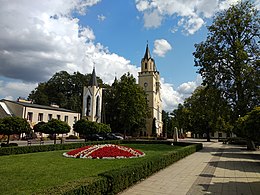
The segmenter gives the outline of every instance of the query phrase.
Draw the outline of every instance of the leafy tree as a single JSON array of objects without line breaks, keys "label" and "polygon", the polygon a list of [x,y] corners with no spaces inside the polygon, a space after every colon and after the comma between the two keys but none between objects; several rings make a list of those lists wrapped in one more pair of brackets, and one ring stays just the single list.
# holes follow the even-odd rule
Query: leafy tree
[{"label": "leafy tree", "polygon": [[13,117],[9,116],[11,117],[6,117],[1,119],[0,122],[0,134],[8,135],[7,144],[9,144],[10,136],[10,135],[17,134],[26,133],[30,133],[31,131],[30,125],[25,119],[18,117]]},{"label": "leafy tree", "polygon": [[46,123],[42,121],[33,126],[34,133],[35,132],[42,132],[41,127],[42,129],[42,126],[46,124]]},{"label": "leafy tree", "polygon": [[[32,91],[28,98],[34,101],[35,103],[43,105],[49,105],[54,103],[64,108],[76,111],[80,113],[82,109],[83,87],[88,85],[88,83],[91,77],[91,74],[84,75],[78,72],[75,72],[71,75],[65,71],[61,71],[54,74],[48,81],[43,83],[39,83],[37,88]],[[102,79],[97,78],[99,83],[102,85]]]},{"label": "leafy tree", "polygon": [[237,122],[237,124],[236,133],[240,136],[248,139],[248,149],[256,150],[253,142],[251,141],[256,141],[260,142],[260,106],[257,107],[256,107],[251,111],[244,116],[239,118]]},{"label": "leafy tree", "polygon": [[233,111],[232,114],[232,121],[235,121],[239,115],[243,116],[256,105],[259,105],[260,97],[259,85],[260,81],[260,71],[259,67],[260,61],[260,49],[259,45],[260,23],[259,12],[250,1],[242,1],[237,4],[224,11],[217,14],[213,21],[212,25],[207,28],[209,32],[206,41],[195,45],[196,49],[194,53],[195,61],[195,66],[199,67],[199,72],[203,79],[203,84],[209,86],[220,89],[222,96],[231,107]]},{"label": "leafy tree", "polygon": [[70,131],[70,127],[66,122],[55,119],[53,119],[44,124],[40,125],[40,127],[39,129],[41,133],[49,134],[54,135],[54,144],[56,144],[56,134],[60,134],[69,133]]},{"label": "leafy tree", "polygon": [[101,133],[107,133],[111,132],[111,128],[107,125],[102,123],[98,123],[90,121],[83,119],[79,120],[73,125],[73,130],[82,135],[84,135],[85,139],[85,141],[87,140],[87,136],[92,134]]},{"label": "leafy tree", "polygon": [[176,121],[176,125],[179,129],[183,128],[185,132],[186,131],[191,131],[196,134],[202,134],[206,133],[207,137],[207,141],[210,141],[210,133],[218,130],[225,131],[228,126],[226,121],[230,120],[229,119],[229,108],[223,98],[219,98],[220,96],[220,90],[212,88],[200,86],[193,92],[192,96],[186,99],[183,105],[179,105],[177,110],[173,111],[174,120]]},{"label": "leafy tree", "polygon": [[112,87],[108,88],[106,92],[105,98],[106,106],[105,104],[106,116],[106,123],[110,125],[113,130],[119,132],[123,133],[124,135],[138,133],[139,130],[145,126],[147,116],[149,116],[149,110],[146,98],[146,95],[144,91],[136,82],[135,78],[129,73],[123,75],[119,81],[115,80]]}]

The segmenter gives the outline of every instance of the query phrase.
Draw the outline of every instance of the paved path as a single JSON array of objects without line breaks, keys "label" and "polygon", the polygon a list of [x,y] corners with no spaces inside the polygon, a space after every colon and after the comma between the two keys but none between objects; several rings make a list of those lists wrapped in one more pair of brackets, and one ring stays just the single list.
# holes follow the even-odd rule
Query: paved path
[{"label": "paved path", "polygon": [[236,195],[234,194],[245,195],[260,195],[260,151],[246,151],[244,148],[236,146],[226,145],[216,142],[203,142],[204,148],[200,151],[193,154],[179,161],[155,174],[121,193],[119,195],[178,195],[187,194],[192,195],[209,194]]}]

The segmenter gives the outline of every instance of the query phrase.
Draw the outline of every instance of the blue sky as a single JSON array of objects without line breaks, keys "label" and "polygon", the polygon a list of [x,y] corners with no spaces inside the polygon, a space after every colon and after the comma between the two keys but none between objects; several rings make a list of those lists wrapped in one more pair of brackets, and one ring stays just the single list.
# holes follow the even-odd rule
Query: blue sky
[{"label": "blue sky", "polygon": [[[94,65],[97,74],[106,83],[111,84],[115,76],[120,77],[125,73],[129,72],[137,78],[140,67],[140,61],[144,54],[147,41],[151,52],[161,76],[163,109],[171,111],[187,97],[191,95],[195,88],[201,83],[201,79],[196,72],[197,70],[194,66],[194,59],[192,54],[195,50],[194,44],[205,40],[207,33],[206,26],[211,24],[213,16],[219,11],[226,9],[232,4],[237,3],[238,0],[57,0],[53,1],[31,0],[0,0],[1,5],[0,10],[0,99],[4,98],[14,100],[20,96],[25,97],[41,82],[47,81],[54,73],[64,70],[70,73],[77,71],[85,74],[91,73]],[[259,8],[260,0],[255,0],[257,8]]]},{"label": "blue sky", "polygon": [[[89,9],[85,16],[76,15],[80,20],[80,25],[89,26],[95,31],[96,41],[102,43],[103,45],[108,46],[110,51],[114,52],[130,60],[132,64],[139,66],[142,58],[144,54],[147,41],[153,57],[156,61],[157,68],[159,69],[161,75],[166,81],[174,84],[174,86],[178,86],[185,82],[196,80],[196,69],[193,65],[193,60],[194,44],[202,41],[206,38],[207,30],[205,26],[204,26],[192,36],[186,35],[180,30],[174,33],[170,32],[172,27],[177,25],[177,16],[165,19],[159,28],[145,28],[142,19],[142,13],[138,12],[135,2],[131,0],[117,1],[119,0],[103,0],[102,3],[96,5]],[[172,50],[168,52],[164,57],[157,56],[156,54],[152,53],[154,40],[163,39],[167,40],[172,47]],[[99,22],[97,16],[103,16],[105,19]],[[207,22],[212,22],[209,18]],[[176,20],[171,18],[176,17]]]}]

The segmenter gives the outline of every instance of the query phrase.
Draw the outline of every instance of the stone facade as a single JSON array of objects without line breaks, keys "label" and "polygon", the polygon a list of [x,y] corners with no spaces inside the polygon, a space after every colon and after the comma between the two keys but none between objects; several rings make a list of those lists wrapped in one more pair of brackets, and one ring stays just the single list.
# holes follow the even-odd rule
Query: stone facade
[{"label": "stone facade", "polygon": [[82,118],[90,121],[94,121],[99,123],[101,122],[102,102],[102,88],[99,87],[98,84],[96,76],[95,69],[93,69],[92,75],[89,83],[88,86],[84,86],[83,93],[83,101]]},{"label": "stone facade", "polygon": [[162,135],[163,124],[162,119],[162,102],[160,88],[161,90],[160,78],[159,71],[157,71],[154,59],[152,58],[151,57],[148,45],[147,43],[145,54],[142,60],[141,61],[141,72],[139,72],[138,81],[139,85],[144,89],[147,95],[147,99],[150,111],[150,116],[151,117],[147,118],[146,124],[146,128],[143,133],[145,135],[152,135],[153,123],[155,123],[157,137],[158,136]]}]

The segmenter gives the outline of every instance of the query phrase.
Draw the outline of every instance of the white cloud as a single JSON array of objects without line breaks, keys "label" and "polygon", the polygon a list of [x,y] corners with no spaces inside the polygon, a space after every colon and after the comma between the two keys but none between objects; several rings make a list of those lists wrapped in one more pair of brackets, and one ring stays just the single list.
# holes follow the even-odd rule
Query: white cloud
[{"label": "white cloud", "polygon": [[161,91],[162,97],[163,109],[169,112],[170,112],[177,108],[179,103],[183,103],[185,99],[192,95],[193,91],[199,86],[201,85],[202,81],[201,77],[202,76],[198,75],[195,81],[190,81],[186,83],[181,84],[176,90],[173,85],[168,83],[165,83],[164,78],[161,78],[161,84],[162,88]]},{"label": "white cloud", "polygon": [[203,24],[205,23],[204,20],[213,16],[217,12],[224,9],[228,8],[232,4],[236,3],[240,0],[166,0],[135,0],[136,4],[136,7],[139,12],[143,13],[144,19],[144,26],[147,28],[156,28],[160,26],[162,22],[165,17],[173,16],[177,16],[184,21],[178,24],[183,24],[183,30],[185,34],[193,34],[202,27]]},{"label": "white cloud", "polygon": [[30,92],[37,86],[37,83],[25,83],[21,81],[10,81],[8,82],[0,81],[0,92],[1,96],[0,98],[11,100],[16,100],[19,96],[22,97],[27,97]]},{"label": "white cloud", "polygon": [[162,22],[163,17],[161,16],[157,10],[155,10],[151,12],[145,12],[144,15],[144,27],[149,28],[156,28],[160,26]]},{"label": "white cloud", "polygon": [[98,15],[98,19],[99,21],[103,21],[107,18],[102,14],[100,15]]},{"label": "white cloud", "polygon": [[172,49],[171,45],[166,41],[168,40],[162,39],[157,39],[159,40],[155,40],[154,43],[154,48],[153,53],[154,53],[159,56],[162,57],[164,57],[166,53]]}]

